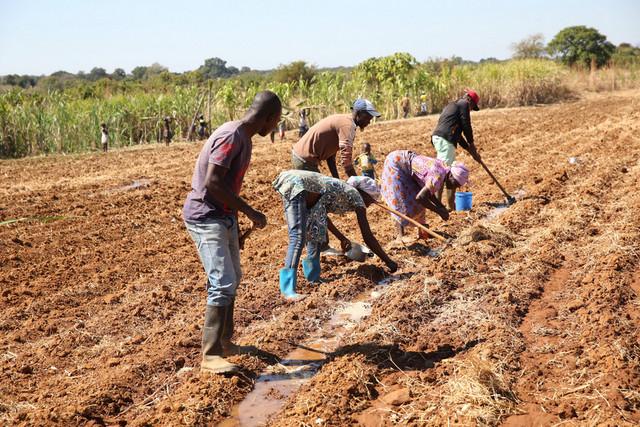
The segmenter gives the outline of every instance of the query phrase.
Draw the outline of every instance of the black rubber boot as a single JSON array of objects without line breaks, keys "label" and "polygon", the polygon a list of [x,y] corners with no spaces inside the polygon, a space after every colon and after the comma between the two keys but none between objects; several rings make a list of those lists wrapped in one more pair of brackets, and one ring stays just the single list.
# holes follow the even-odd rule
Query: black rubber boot
[{"label": "black rubber boot", "polygon": [[221,338],[221,342],[224,348],[225,347],[232,342],[231,341],[234,331],[234,311],[235,299],[232,299],[231,305],[224,307],[223,314],[224,318]]},{"label": "black rubber boot", "polygon": [[237,366],[225,360],[222,356],[222,337],[224,326],[225,313],[227,307],[220,307],[207,305],[205,313],[205,318],[203,330],[202,345],[203,356],[201,366],[201,370],[217,373],[227,373],[239,370]]},{"label": "black rubber boot", "polygon": [[226,356],[242,354],[252,354],[257,352],[257,348],[253,346],[240,346],[235,344],[231,341],[234,331],[234,311],[235,299],[233,299],[231,304],[225,307],[224,308],[224,320],[221,338],[222,352],[223,356]]}]

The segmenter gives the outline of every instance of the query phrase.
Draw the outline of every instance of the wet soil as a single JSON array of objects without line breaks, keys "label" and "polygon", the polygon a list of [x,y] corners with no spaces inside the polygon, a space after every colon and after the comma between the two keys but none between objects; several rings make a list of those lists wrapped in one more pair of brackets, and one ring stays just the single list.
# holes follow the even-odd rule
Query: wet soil
[{"label": "wet soil", "polygon": [[[427,213],[430,228],[455,238],[446,245],[431,239],[397,243],[391,216],[373,205],[367,213],[373,232],[400,266],[404,279],[390,283],[387,290],[372,302],[371,311],[343,336],[313,376],[288,397],[268,421],[270,425],[612,425],[634,425],[640,422],[640,232],[638,183],[640,179],[640,91],[589,94],[574,102],[550,106],[480,111],[472,116],[478,146],[488,166],[510,193],[522,192],[522,198],[495,217],[490,214],[504,197],[484,171],[462,152],[458,158],[470,166],[474,209],[453,214],[447,223]],[[292,131],[285,143],[270,144],[267,138],[255,138],[252,165],[244,182],[243,197],[267,215],[270,225],[251,234],[242,253],[244,276],[237,299],[235,340],[264,350],[260,356],[235,356],[230,359],[242,367],[241,375],[226,377],[199,373],[198,366],[205,293],[202,269],[180,216],[201,142],[143,146],[109,153],[33,158],[0,162],[0,289],[0,424],[13,425],[210,425],[225,421],[254,388],[256,379],[330,321],[340,304],[374,288],[387,274],[377,257],[360,264],[338,256],[323,259],[323,284],[311,286],[300,277],[300,291],[310,295],[300,303],[287,303],[279,297],[277,274],[285,254],[287,233],[281,203],[270,185],[279,171],[288,168]],[[372,125],[356,136],[356,146],[369,141],[378,160],[399,147],[434,155],[428,139],[438,117],[429,117]],[[353,240],[361,242],[354,214],[335,219],[335,224]],[[249,228],[248,220],[241,217],[241,229]]]}]

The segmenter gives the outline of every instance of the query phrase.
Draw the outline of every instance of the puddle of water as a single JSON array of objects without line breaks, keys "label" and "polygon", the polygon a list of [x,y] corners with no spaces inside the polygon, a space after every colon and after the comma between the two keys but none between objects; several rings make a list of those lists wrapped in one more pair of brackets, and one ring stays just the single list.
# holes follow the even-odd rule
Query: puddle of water
[{"label": "puddle of water", "polygon": [[485,218],[490,221],[494,220],[502,214],[508,209],[508,205],[504,204],[496,207],[492,209],[492,210],[488,212]]},{"label": "puddle of water", "polygon": [[442,253],[443,249],[444,248],[430,248],[427,253],[426,255],[432,257],[436,258],[437,257]]},{"label": "puddle of water", "polygon": [[569,164],[575,165],[580,163],[583,161],[578,157],[569,157],[568,160]]},{"label": "puddle of water", "polygon": [[[486,214],[485,219],[491,221],[496,219],[508,209],[510,205],[506,202],[505,202],[495,206],[495,207]],[[511,195],[517,200],[519,200],[527,193],[523,189],[519,189]]]},{"label": "puddle of water", "polygon": [[129,191],[150,186],[151,184],[151,180],[144,178],[138,180],[134,180],[131,184],[118,187],[113,191]]},{"label": "puddle of water", "polygon": [[218,425],[225,427],[238,426],[248,427],[265,425],[269,417],[274,414],[280,409],[287,398],[297,391],[300,387],[314,376],[326,361],[328,355],[337,349],[342,338],[345,334],[357,326],[360,321],[371,314],[372,309],[371,301],[381,296],[387,284],[406,277],[402,275],[392,275],[379,282],[374,289],[358,295],[352,302],[342,303],[340,307],[329,320],[304,343],[289,353],[279,364],[271,366],[258,376],[253,389],[246,398],[232,409],[231,417]]}]

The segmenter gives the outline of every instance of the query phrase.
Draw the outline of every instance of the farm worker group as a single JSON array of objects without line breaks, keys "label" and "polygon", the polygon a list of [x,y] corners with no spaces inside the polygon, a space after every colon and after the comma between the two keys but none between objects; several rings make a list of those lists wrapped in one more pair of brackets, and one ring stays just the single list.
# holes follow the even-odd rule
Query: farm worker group
[{"label": "farm worker group", "polygon": [[[475,157],[480,158],[473,144],[468,108],[477,109],[478,95],[468,90],[464,97],[454,103],[448,118],[436,130],[438,159],[432,159],[404,150],[394,151],[386,157],[381,179],[382,189],[371,176],[357,176],[352,157],[356,128],[364,129],[378,113],[370,101],[361,98],[354,102],[351,114],[330,116],[321,120],[305,132],[292,149],[293,169],[282,171],[273,182],[273,187],[282,199],[288,230],[289,242],[283,265],[279,272],[280,291],[285,299],[298,300],[304,296],[297,293],[297,271],[304,246],[308,252],[302,262],[304,277],[311,282],[320,281],[320,250],[327,241],[329,231],[339,240],[343,251],[350,250],[351,242],[331,221],[328,214],[355,213],[364,242],[385,264],[394,273],[399,265],[387,255],[371,231],[365,209],[381,197],[400,213],[424,220],[424,209],[430,209],[446,220],[449,213],[436,196],[445,188],[453,191],[467,182],[469,173],[463,164],[454,162],[456,144],[460,144]],[[183,215],[186,228],[194,242],[206,276],[206,305],[202,339],[202,355],[201,370],[216,373],[234,372],[239,368],[224,358],[251,350],[232,343],[236,291],[242,277],[240,258],[241,243],[238,228],[238,211],[247,216],[256,228],[265,228],[268,219],[239,196],[243,180],[250,163],[253,135],[268,136],[281,119],[282,105],[277,95],[269,90],[258,93],[242,119],[225,123],[214,131],[202,148],[195,164],[191,189],[184,204]],[[333,177],[320,174],[318,164],[325,160]],[[339,179],[336,158],[339,154],[346,181]],[[408,224],[396,216],[401,234]],[[370,146],[363,154],[370,157]],[[466,140],[459,135],[463,130]]]}]

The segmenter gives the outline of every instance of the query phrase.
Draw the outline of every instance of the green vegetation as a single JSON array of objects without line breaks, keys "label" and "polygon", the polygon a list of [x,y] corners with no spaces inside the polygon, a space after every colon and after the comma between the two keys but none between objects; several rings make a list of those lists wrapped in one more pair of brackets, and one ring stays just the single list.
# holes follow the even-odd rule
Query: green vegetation
[{"label": "green vegetation", "polygon": [[[291,79],[291,74],[280,82],[267,75],[248,74],[226,79],[209,80],[210,84],[163,71],[151,76],[143,83],[105,79],[61,89],[52,88],[47,91],[13,89],[0,94],[0,157],[15,157],[52,153],[66,153],[98,149],[100,142],[99,124],[105,122],[109,126],[111,147],[121,147],[157,141],[162,119],[166,115],[173,117],[174,131],[177,137],[185,137],[200,99],[204,97],[202,112],[207,114],[210,88],[212,128],[229,119],[238,118],[249,105],[256,92],[264,88],[271,89],[280,96],[288,113],[303,107],[310,107],[312,123],[329,114],[348,111],[353,100],[360,96],[370,98],[387,119],[399,118],[399,100],[407,94],[413,101],[413,109],[417,109],[419,96],[426,93],[431,112],[440,111],[446,103],[460,95],[465,87],[472,87],[482,94],[482,107],[526,105],[541,102],[551,102],[564,96],[561,80],[564,68],[548,60],[526,60],[497,63],[488,62],[476,65],[456,65],[447,61],[419,64],[410,54],[400,53],[388,57],[367,59],[350,71],[329,71],[317,72],[304,64],[288,68],[300,73],[297,80]],[[306,71],[315,72],[310,78]],[[294,113],[288,115],[293,121]]]},{"label": "green vegetation", "polygon": [[[259,71],[229,66],[221,58],[209,58],[196,70],[178,74],[157,63],[136,67],[128,74],[118,67],[110,75],[103,68],[95,67],[88,73],[80,72],[76,74],[60,71],[45,77],[11,75],[0,77],[0,157],[18,157],[41,154],[81,152],[100,148],[100,122],[108,125],[111,148],[158,142],[163,117],[171,116],[176,138],[185,138],[197,109],[210,123],[211,130],[225,121],[239,118],[250,104],[256,92],[263,89],[273,90],[282,98],[290,128],[296,126],[296,112],[304,107],[310,109],[311,124],[331,113],[348,111],[354,99],[364,97],[369,98],[383,115],[382,119],[400,118],[399,100],[408,95],[413,112],[417,111],[420,97],[426,94],[429,112],[438,112],[450,101],[461,95],[467,86],[481,94],[481,108],[517,106],[554,102],[566,98],[570,90],[605,90],[635,87],[640,79],[640,49],[624,42],[615,48],[595,29],[579,26],[562,29],[546,47],[541,34],[532,35],[513,45],[514,59],[504,62],[491,57],[474,64],[459,57],[421,63],[408,53],[397,53],[383,58],[370,58],[352,68],[319,69],[302,61],[295,61],[271,71]],[[593,65],[608,66],[598,70],[592,69]],[[548,54],[557,59],[544,58]]]},{"label": "green vegetation", "polygon": [[599,33],[596,29],[583,26],[575,26],[573,27],[568,27],[560,31],[548,45],[548,50],[550,54],[557,57],[564,63],[568,65],[582,64],[589,67],[593,59],[598,67],[603,67],[608,62],[615,50],[615,46],[607,40],[606,36]]}]

